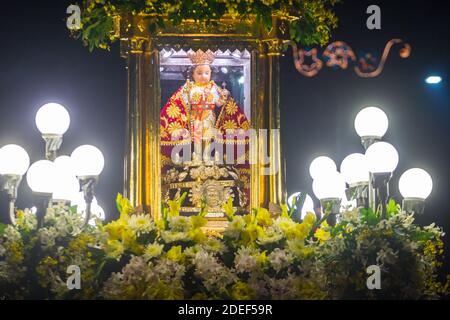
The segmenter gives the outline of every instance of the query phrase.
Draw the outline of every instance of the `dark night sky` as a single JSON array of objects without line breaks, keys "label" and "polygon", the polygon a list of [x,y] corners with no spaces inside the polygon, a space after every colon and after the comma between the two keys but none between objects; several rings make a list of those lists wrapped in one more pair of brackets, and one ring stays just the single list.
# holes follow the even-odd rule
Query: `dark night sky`
[{"label": "dark night sky", "polygon": [[[450,109],[448,84],[449,68],[450,11],[448,1],[381,1],[345,0],[335,8],[341,23],[333,35],[333,40],[344,40],[357,52],[371,52],[380,55],[386,42],[393,38],[403,38],[411,44],[413,50],[410,59],[400,59],[396,50],[392,51],[383,74],[374,79],[361,79],[351,70],[344,71],[324,69],[314,78],[305,78],[295,70],[290,52],[283,59],[281,84],[285,153],[287,164],[287,184],[289,191],[306,190],[310,193],[309,163],[318,154],[328,154],[339,164],[348,153],[362,152],[358,137],[354,131],[353,122],[356,113],[365,105],[378,105],[386,111],[390,120],[390,127],[385,139],[396,146],[400,155],[400,163],[391,184],[394,197],[398,198],[397,183],[400,174],[409,168],[419,166],[430,172],[434,181],[434,190],[427,203],[426,214],[417,220],[425,225],[434,222],[450,231],[448,156],[450,152],[449,133]],[[117,43],[110,52],[99,51],[91,53],[79,42],[69,38],[65,24],[67,1],[43,0],[39,1],[15,1],[1,6],[0,35],[2,42],[0,65],[0,147],[11,142],[27,148],[33,162],[43,158],[44,144],[34,123],[34,116],[39,107],[48,102],[59,102],[68,108],[73,122],[64,139],[62,154],[68,154],[80,144],[94,144],[101,148],[106,158],[106,164],[98,190],[98,200],[110,215],[115,215],[115,195],[122,190],[125,122],[126,86],[125,61],[120,58]],[[370,31],[365,27],[366,9],[369,4],[378,4],[382,11],[382,30]],[[445,78],[442,84],[433,88],[425,85],[424,78],[432,72],[437,72]],[[22,182],[18,207],[30,206],[31,198],[28,186]],[[4,198],[0,205],[6,213]],[[2,220],[7,220],[4,212]]]}]

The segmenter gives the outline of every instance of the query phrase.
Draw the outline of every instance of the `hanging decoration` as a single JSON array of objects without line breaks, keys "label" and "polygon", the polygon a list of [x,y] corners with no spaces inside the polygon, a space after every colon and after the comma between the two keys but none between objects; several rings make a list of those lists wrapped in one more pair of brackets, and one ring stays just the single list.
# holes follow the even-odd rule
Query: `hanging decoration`
[{"label": "hanging decoration", "polygon": [[399,53],[400,57],[405,59],[409,57],[411,52],[411,46],[400,39],[393,39],[387,42],[380,60],[370,53],[364,55],[359,57],[355,54],[352,48],[346,43],[342,41],[337,41],[330,44],[326,47],[322,54],[322,59],[319,58],[317,49],[315,48],[309,50],[301,48],[299,49],[295,43],[291,43],[293,51],[294,64],[299,73],[307,77],[312,77],[317,75],[322,68],[324,64],[331,68],[346,70],[352,63],[354,66],[354,71],[359,77],[368,78],[374,78],[381,74],[384,68],[386,61],[393,46],[397,44],[404,44]]}]

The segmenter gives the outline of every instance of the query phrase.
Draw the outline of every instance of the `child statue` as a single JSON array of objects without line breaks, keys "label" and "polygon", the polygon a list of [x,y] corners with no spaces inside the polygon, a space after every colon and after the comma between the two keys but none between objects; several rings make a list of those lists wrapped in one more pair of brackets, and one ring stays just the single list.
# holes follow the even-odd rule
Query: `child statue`
[{"label": "child statue", "polygon": [[[189,144],[193,145],[192,159],[194,163],[202,162],[209,165],[211,161],[211,142],[216,139],[218,132],[226,142],[225,134],[240,130],[247,131],[250,125],[245,115],[236,104],[229,91],[224,88],[220,88],[211,78],[211,65],[215,58],[214,53],[209,50],[205,52],[200,50],[196,52],[190,52],[189,57],[193,65],[192,77],[193,81],[189,80],[171,97],[161,112],[161,138],[163,150],[163,154],[170,157],[174,155],[168,154],[168,148],[163,148],[183,144]],[[219,115],[216,120],[216,112],[217,108],[222,108]]]}]

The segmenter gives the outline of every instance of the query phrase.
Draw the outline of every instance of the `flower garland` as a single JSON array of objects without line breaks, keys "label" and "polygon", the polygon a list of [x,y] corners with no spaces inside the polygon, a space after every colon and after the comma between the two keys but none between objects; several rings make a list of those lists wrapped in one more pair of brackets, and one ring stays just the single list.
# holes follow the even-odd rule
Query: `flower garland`
[{"label": "flower garland", "polygon": [[[401,211],[399,207],[391,202],[388,220],[382,220],[377,213],[365,210],[345,212],[336,226],[328,226],[324,219],[317,221],[315,215],[310,212],[300,223],[293,220],[285,207],[281,215],[275,216],[265,209],[256,209],[244,216],[236,215],[230,202],[223,206],[230,223],[221,237],[207,236],[202,229],[206,223],[205,212],[189,217],[180,216],[179,212],[183,199],[169,202],[163,210],[161,219],[155,221],[139,208],[133,208],[128,200],[119,195],[116,202],[121,218],[104,225],[98,220],[96,226],[84,226],[82,219],[75,209],[59,205],[49,208],[42,227],[38,229],[35,215],[28,210],[17,212],[17,225],[0,226],[0,289],[5,299],[273,299],[436,299],[448,293],[448,282],[438,282],[437,275],[443,256],[442,231],[433,225],[423,227],[415,226],[413,216]],[[366,286],[366,270],[369,265],[377,265],[381,268],[382,290],[368,290]],[[78,266],[81,272],[81,289],[71,291],[66,283],[68,266]]]},{"label": "flower garland", "polygon": [[158,18],[149,26],[151,33],[158,27],[165,28],[162,16],[166,16],[175,26],[181,23],[186,19],[193,19],[200,23],[213,24],[224,15],[228,15],[235,19],[244,19],[250,16],[255,16],[257,22],[263,25],[268,31],[272,26],[272,15],[300,18],[290,23],[290,33],[293,40],[306,46],[317,45],[324,45],[329,42],[331,30],[337,26],[337,18],[331,9],[339,0],[216,0],[173,1],[159,0],[86,0],[82,1],[81,30],[74,31],[74,35],[85,43],[91,51],[95,48],[108,49],[111,43],[117,40],[113,35],[114,24],[113,17],[125,12],[136,14],[149,14],[154,15]]}]

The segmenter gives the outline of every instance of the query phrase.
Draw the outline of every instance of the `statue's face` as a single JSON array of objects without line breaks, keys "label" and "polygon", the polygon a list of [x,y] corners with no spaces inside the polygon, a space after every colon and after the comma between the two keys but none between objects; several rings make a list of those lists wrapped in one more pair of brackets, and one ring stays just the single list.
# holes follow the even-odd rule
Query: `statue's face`
[{"label": "statue's face", "polygon": [[201,84],[205,84],[209,82],[211,78],[211,69],[209,65],[200,65],[195,68],[193,74],[193,78],[195,82]]}]

